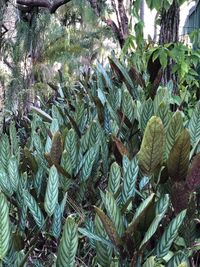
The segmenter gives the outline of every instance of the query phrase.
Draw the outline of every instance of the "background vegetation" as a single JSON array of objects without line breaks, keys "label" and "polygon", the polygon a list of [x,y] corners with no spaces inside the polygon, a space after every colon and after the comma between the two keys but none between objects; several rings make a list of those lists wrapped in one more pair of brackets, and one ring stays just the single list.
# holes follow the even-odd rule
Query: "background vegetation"
[{"label": "background vegetation", "polygon": [[[199,77],[197,71],[200,55],[198,48],[194,50],[178,40],[179,13],[180,5],[185,1],[171,0],[161,1],[151,0],[145,1],[151,9],[155,8],[158,12],[156,23],[160,24],[161,32],[158,40],[145,40],[143,34],[143,1],[88,1],[80,0],[66,1],[18,0],[16,5],[11,1],[1,1],[0,34],[1,59],[4,64],[1,71],[1,85],[4,90],[2,96],[0,152],[0,262],[2,266],[56,266],[60,267],[77,266],[123,266],[152,267],[199,266],[199,233],[200,139],[200,122]],[[194,31],[191,37],[191,42],[195,42],[199,31]]]}]

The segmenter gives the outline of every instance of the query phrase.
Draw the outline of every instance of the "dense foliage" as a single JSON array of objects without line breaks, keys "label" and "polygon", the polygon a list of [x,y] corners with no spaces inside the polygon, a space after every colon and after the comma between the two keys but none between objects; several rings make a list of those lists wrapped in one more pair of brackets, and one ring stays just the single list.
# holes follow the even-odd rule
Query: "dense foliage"
[{"label": "dense foliage", "polygon": [[[167,43],[144,40],[143,31],[144,24],[140,18],[142,0],[127,1],[126,9],[123,1],[94,1],[90,0],[58,1],[62,5],[54,11],[56,1],[48,2],[44,5],[37,5],[44,2],[39,0],[31,1],[18,0],[16,6],[12,7],[12,0],[1,3],[0,22],[0,47],[6,72],[0,71],[1,84],[5,89],[5,105],[3,111],[4,127],[0,140],[0,265],[9,267],[36,266],[49,266],[66,267],[70,266],[135,267],[166,267],[200,266],[199,253],[200,227],[200,98],[198,69],[200,56],[200,52],[170,38]],[[177,13],[183,1],[167,1],[147,0],[147,4],[151,9],[156,8],[162,28],[166,29],[166,18],[173,15],[173,6]],[[18,12],[19,16],[10,25],[14,25],[13,36],[1,31],[6,28],[5,17],[10,15],[9,8]],[[192,40],[197,43],[198,30],[192,33]],[[171,19],[171,27],[178,28],[178,15],[174,26]],[[177,31],[171,35],[177,37]],[[114,15],[118,16],[112,21]]]},{"label": "dense foliage", "polygon": [[200,105],[199,101],[191,114],[183,112],[174,100],[170,88],[159,87],[153,100],[145,97],[145,93],[128,72],[123,64],[113,57],[109,59],[112,67],[105,69],[99,64],[89,80],[81,80],[75,88],[61,87],[54,101],[42,111],[39,107],[33,109],[29,124],[17,131],[14,123],[10,124],[7,134],[3,134],[1,138],[0,168],[1,202],[0,217],[0,232],[1,242],[0,255],[4,266],[70,266],[97,266],[187,266],[192,260],[198,266],[198,250],[199,198],[198,187],[200,183],[199,174]]}]

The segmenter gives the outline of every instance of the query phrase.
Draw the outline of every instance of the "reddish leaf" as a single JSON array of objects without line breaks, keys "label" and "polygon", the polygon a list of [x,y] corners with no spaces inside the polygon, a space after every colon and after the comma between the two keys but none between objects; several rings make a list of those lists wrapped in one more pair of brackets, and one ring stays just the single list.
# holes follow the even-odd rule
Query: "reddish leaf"
[{"label": "reddish leaf", "polygon": [[129,157],[129,152],[127,148],[117,137],[113,136],[112,139],[114,142],[119,152],[122,156],[126,156],[125,155]]},{"label": "reddish leaf", "polygon": [[198,187],[200,186],[200,153],[196,155],[193,160],[189,169],[189,170],[186,180],[187,185],[190,190],[193,191]]}]

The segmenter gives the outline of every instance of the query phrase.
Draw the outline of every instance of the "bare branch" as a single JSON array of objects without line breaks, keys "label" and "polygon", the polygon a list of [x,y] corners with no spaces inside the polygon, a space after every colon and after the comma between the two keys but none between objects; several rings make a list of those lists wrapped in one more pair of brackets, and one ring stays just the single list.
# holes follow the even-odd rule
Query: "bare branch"
[{"label": "bare branch", "polygon": [[[22,6],[23,9],[23,6],[28,8],[39,7],[47,8],[48,9],[50,13],[55,13],[58,8],[63,5],[71,1],[72,0],[56,0],[52,2],[47,0],[17,0],[17,4]],[[19,8],[20,10],[20,7]]]}]

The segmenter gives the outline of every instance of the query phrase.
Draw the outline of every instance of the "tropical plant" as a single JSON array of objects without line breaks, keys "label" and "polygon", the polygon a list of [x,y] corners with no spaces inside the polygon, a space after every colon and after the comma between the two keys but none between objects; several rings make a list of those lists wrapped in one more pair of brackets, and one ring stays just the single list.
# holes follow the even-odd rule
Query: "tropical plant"
[{"label": "tropical plant", "polygon": [[60,88],[56,99],[42,110],[38,108],[33,109],[30,118],[30,126],[24,129],[27,135],[22,136],[21,132],[17,131],[14,122],[9,127],[8,132],[1,136],[0,166],[1,208],[1,225],[0,229],[1,245],[0,254],[3,266],[72,266],[84,264],[91,266],[178,266],[182,263],[189,267],[192,260],[198,267],[198,232],[196,228],[199,220],[198,202],[199,172],[199,140],[200,136],[199,101],[191,116],[179,110],[169,88],[159,87],[153,100],[145,97],[145,93],[137,84],[141,77],[134,81],[123,64],[114,57],[110,59],[111,69],[105,69],[100,63],[91,78],[86,82],[81,80],[76,88]]}]

